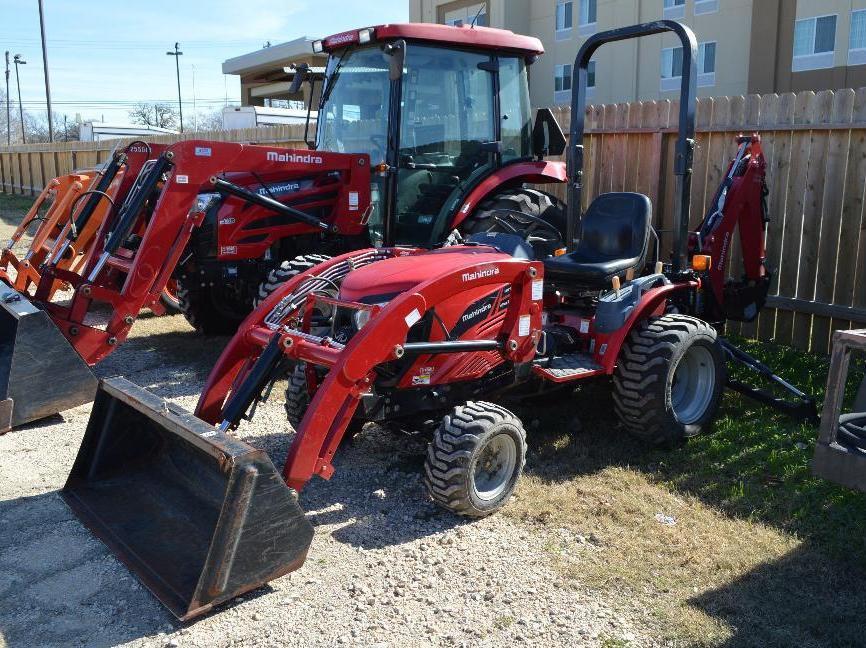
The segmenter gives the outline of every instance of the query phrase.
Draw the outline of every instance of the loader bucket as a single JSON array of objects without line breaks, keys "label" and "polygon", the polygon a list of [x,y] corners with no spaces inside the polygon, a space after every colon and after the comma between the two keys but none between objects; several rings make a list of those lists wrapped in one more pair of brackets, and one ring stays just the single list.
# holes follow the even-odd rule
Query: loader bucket
[{"label": "loader bucket", "polygon": [[313,528],[298,503],[296,493],[286,485],[265,453],[222,433],[201,420],[120,377],[101,381],[84,438],[62,496],[75,513],[179,620],[189,620],[213,607],[302,566],[313,537]]},{"label": "loader bucket", "polygon": [[0,291],[0,434],[18,426],[91,401],[97,389],[97,380],[89,368],[51,320],[47,313],[37,308],[22,294],[4,285]]}]

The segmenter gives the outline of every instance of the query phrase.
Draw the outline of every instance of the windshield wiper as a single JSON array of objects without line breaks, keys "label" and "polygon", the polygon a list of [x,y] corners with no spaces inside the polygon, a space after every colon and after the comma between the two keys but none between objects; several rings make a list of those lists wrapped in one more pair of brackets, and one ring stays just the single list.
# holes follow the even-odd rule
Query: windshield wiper
[{"label": "windshield wiper", "polygon": [[352,49],[352,46],[346,48],[340,57],[331,74],[327,77],[328,83],[324,90],[320,101],[319,108],[320,112],[330,96],[336,81],[339,75],[340,70],[346,57]]}]

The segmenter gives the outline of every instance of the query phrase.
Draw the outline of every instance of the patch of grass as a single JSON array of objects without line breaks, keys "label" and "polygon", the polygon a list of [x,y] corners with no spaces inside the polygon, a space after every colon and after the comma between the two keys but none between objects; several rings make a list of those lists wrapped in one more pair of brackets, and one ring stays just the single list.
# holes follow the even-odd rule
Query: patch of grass
[{"label": "patch of grass", "polygon": [[497,629],[502,630],[506,629],[512,625],[515,621],[514,617],[507,615],[502,615],[497,617],[494,621],[494,625]]},{"label": "patch of grass", "polygon": [[[0,221],[8,225],[17,226],[21,221],[23,217],[33,204],[36,198],[32,196],[24,196],[17,194],[9,195],[11,194],[0,193]],[[47,206],[45,206],[39,211],[43,212],[47,210]]]},{"label": "patch of grass", "polygon": [[[518,498],[505,513],[532,523],[566,527],[583,536],[596,536],[598,543],[576,543],[565,552],[549,552],[551,562],[566,575],[607,592],[622,594],[624,603],[637,600],[656,617],[651,632],[677,645],[800,646],[857,645],[862,641],[862,618],[866,611],[866,496],[812,477],[808,468],[817,431],[737,395],[727,393],[714,432],[670,450],[650,449],[634,441],[620,431],[610,406],[609,385],[597,384],[561,398],[561,406],[522,412],[523,418],[539,420],[530,435],[531,450]],[[801,389],[822,398],[828,367],[827,359],[772,345],[736,341]],[[583,432],[563,432],[562,420],[580,420]],[[674,525],[660,523],[656,514],[675,517]]]},{"label": "patch of grass", "polygon": [[624,639],[608,637],[601,638],[600,644],[601,648],[628,648],[632,643]]}]

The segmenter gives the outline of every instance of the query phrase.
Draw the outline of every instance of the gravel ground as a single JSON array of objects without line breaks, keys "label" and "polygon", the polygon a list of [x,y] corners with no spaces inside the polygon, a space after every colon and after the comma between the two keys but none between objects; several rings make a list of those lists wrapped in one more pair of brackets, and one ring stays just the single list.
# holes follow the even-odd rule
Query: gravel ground
[{"label": "gravel ground", "polygon": [[[317,531],[305,566],[189,625],[179,624],[72,514],[57,494],[73,461],[90,413],[89,404],[0,437],[0,642],[0,646],[273,646],[428,646],[497,646],[507,644],[589,646],[657,646],[647,635],[651,613],[626,599],[587,590],[573,580],[563,581],[553,567],[554,553],[544,548],[582,541],[563,529],[529,526],[498,516],[470,522],[438,510],[426,499],[419,479],[426,439],[388,434],[370,425],[336,456],[336,476],[329,482],[314,478],[300,499]],[[193,333],[180,316],[140,318],[130,339],[96,370],[100,376],[121,375],[190,410],[225,339],[203,339]],[[268,452],[278,467],[282,464],[293,431],[285,421],[279,388],[237,435]]]}]

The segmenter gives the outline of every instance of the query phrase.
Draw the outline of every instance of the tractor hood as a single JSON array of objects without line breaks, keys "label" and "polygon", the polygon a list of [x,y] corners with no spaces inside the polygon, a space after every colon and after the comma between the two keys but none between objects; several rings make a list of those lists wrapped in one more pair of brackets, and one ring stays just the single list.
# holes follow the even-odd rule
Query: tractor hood
[{"label": "tractor hood", "polygon": [[419,255],[392,258],[363,267],[348,274],[342,282],[339,295],[341,300],[372,304],[381,304],[389,301],[399,294],[412,289],[419,284],[452,268],[465,265],[469,259],[479,264],[501,261],[511,257],[486,246],[454,246]]}]

